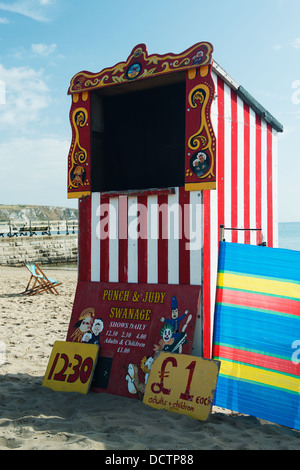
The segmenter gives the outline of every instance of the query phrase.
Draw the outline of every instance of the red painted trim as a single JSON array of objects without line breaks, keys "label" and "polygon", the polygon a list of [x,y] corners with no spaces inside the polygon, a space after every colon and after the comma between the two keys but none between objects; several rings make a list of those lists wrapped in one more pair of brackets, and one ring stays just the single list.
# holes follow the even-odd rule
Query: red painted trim
[{"label": "red painted trim", "polygon": [[184,187],[179,187],[179,204],[181,211],[182,216],[181,219],[180,235],[179,242],[179,284],[190,284],[190,259],[191,253],[187,246],[190,241],[190,209],[189,205],[190,201],[190,195],[189,191],[185,191]]},{"label": "red painted trim", "polygon": [[225,197],[224,165],[225,151],[224,143],[225,131],[225,114],[224,91],[224,82],[218,75],[217,80],[218,109],[218,113],[217,154],[217,178],[218,200],[218,229],[219,231],[220,225],[224,225],[225,221],[224,199]]},{"label": "red painted trim", "polygon": [[128,198],[124,196],[119,198],[118,212],[119,246],[119,282],[128,282]]},{"label": "red painted trim", "polygon": [[[238,133],[237,110],[237,94],[231,89],[231,227],[237,227],[238,221],[237,217],[238,211],[238,172],[237,168],[238,162]],[[238,242],[238,235],[237,231],[232,231],[232,242]]]},{"label": "red painted trim", "polygon": [[213,356],[214,358],[234,360],[239,362],[256,366],[264,368],[298,376],[300,375],[300,364],[294,364],[291,360],[287,360],[248,351],[243,350],[235,349],[229,347],[214,345]]},{"label": "red painted trim", "polygon": [[[100,280],[104,282],[108,282],[109,280],[109,235],[106,236],[108,237],[101,237],[100,244]],[[101,204],[106,204],[108,209],[109,202],[109,198],[104,198],[101,200]],[[106,211],[104,215],[103,213],[103,218],[108,216]],[[106,227],[107,232],[109,229],[109,222]]]},{"label": "red painted trim", "polygon": [[203,209],[204,213],[203,218],[204,222],[203,233],[203,286],[202,290],[203,294],[203,358],[211,358],[211,284],[210,280],[211,264],[211,258],[210,253],[211,247],[210,234],[211,230],[210,201],[210,191],[203,191]]},{"label": "red painted trim", "polygon": [[148,240],[147,241],[148,233],[148,226],[147,215],[148,199],[146,195],[142,195],[144,196],[139,196],[137,201],[139,205],[145,207],[146,211],[141,211],[139,215],[141,223],[139,230],[140,235],[137,242],[138,242],[138,283],[147,283],[147,270],[148,262],[147,264],[148,258],[147,254]]},{"label": "red painted trim", "polygon": [[[262,191],[261,184],[262,186],[261,163],[262,154],[261,145],[261,120],[260,116],[256,115],[256,228],[262,228],[262,210],[261,205],[262,195]],[[257,244],[261,243],[262,235],[260,231],[257,231]]]},{"label": "red painted trim", "polygon": [[78,246],[78,279],[81,281],[91,281],[91,197],[79,199],[79,219]]},{"label": "red painted trim", "polygon": [[218,288],[216,296],[216,303],[221,303],[232,304],[238,306],[245,307],[266,309],[271,311],[289,314],[290,315],[300,316],[300,305],[299,301],[291,299],[273,296],[258,294],[250,292],[225,289]]},{"label": "red painted trim", "polygon": [[267,124],[267,228],[267,246],[273,247],[273,188],[272,186],[273,182],[272,161],[273,157],[272,152],[272,128],[270,124]]},{"label": "red painted trim", "polygon": [[[250,227],[250,111],[249,106],[244,103],[244,228]],[[250,244],[250,231],[244,231],[244,243]]]},{"label": "red painted trim", "polygon": [[168,196],[159,195],[158,198],[158,283],[168,283],[168,229],[167,222],[168,200]]}]

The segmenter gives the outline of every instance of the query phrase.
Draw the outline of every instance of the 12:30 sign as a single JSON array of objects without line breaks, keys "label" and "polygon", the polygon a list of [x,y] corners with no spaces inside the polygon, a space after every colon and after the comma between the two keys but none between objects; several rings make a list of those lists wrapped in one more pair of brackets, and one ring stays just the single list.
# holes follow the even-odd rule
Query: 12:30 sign
[{"label": "12:30 sign", "polygon": [[91,344],[55,341],[43,382],[43,385],[56,391],[67,391],[71,392],[88,393],[90,386],[98,355],[99,346]]}]

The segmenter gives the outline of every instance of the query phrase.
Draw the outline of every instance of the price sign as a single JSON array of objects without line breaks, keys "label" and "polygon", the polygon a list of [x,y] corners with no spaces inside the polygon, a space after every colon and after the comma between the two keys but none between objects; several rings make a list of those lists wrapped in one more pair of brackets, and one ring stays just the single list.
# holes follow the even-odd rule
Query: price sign
[{"label": "price sign", "polygon": [[88,393],[91,382],[98,355],[99,346],[92,344],[77,343],[57,341],[54,344],[42,385],[55,391],[78,392],[83,394]]},{"label": "price sign", "polygon": [[219,372],[220,362],[182,354],[182,355],[169,354],[162,352],[152,365],[150,375],[147,383],[143,402],[147,405],[160,409],[164,409],[181,414],[185,414],[189,416],[203,421],[207,420],[211,410]]}]

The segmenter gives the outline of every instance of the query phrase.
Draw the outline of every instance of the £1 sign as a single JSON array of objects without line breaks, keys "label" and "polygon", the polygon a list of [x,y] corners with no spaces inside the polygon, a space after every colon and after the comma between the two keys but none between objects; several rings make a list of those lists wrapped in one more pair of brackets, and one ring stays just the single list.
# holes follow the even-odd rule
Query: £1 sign
[{"label": "\u00a31 sign", "polygon": [[213,360],[181,354],[179,355],[162,352],[152,365],[150,375],[147,383],[143,402],[148,405],[158,409],[164,409],[181,414],[185,414],[196,419],[203,421],[207,420],[211,410],[219,372],[220,362]]}]

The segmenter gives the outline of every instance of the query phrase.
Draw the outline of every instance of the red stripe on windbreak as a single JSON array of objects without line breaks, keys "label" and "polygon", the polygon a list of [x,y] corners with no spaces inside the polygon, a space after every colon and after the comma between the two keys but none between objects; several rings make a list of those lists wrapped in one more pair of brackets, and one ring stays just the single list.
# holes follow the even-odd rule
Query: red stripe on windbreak
[{"label": "red stripe on windbreak", "polygon": [[[238,202],[237,198],[238,174],[237,166],[238,152],[238,133],[237,110],[237,95],[231,88],[231,226],[235,228],[237,227]],[[238,233],[235,229],[232,233],[232,242],[238,242]]]},{"label": "red stripe on windbreak", "polygon": [[137,200],[140,213],[139,212],[139,217],[140,225],[138,228],[139,237],[137,242],[138,244],[138,283],[147,283],[147,267],[148,263],[147,248],[148,225],[147,218],[148,200],[147,196],[138,196]]},{"label": "red stripe on windbreak", "polygon": [[184,187],[179,187],[179,205],[181,213],[179,220],[181,224],[180,230],[179,243],[179,284],[190,284],[190,257],[191,253],[189,248],[190,240],[190,195],[189,191],[185,191]]},{"label": "red stripe on windbreak", "polygon": [[202,289],[203,295],[203,358],[211,358],[211,284],[210,280],[211,262],[211,258],[210,254],[211,246],[210,235],[211,227],[210,204],[210,190],[203,190],[203,215],[204,219],[203,226],[203,285]]},{"label": "red stripe on windbreak", "polygon": [[243,291],[238,291],[226,289],[217,288],[216,299],[216,303],[225,303],[232,304],[243,307],[257,308],[262,309],[270,310],[276,312],[284,313],[292,315],[300,316],[300,302],[296,300],[266,295]]},{"label": "red stripe on windbreak", "polygon": [[224,148],[225,124],[225,115],[224,92],[224,82],[218,75],[217,79],[218,111],[218,127],[217,150],[217,170],[218,192],[218,231],[220,226],[220,225],[224,225],[224,197],[225,193],[224,186],[225,188],[224,175],[224,158],[225,152]]},{"label": "red stripe on windbreak", "polygon": [[[294,375],[299,376],[300,374],[300,364],[298,363],[293,364],[292,360],[287,360],[265,355],[228,347],[218,345],[214,345],[213,352],[213,357],[221,359],[223,358],[240,362],[276,371]],[[291,356],[293,351],[291,350]]]},{"label": "red stripe on windbreak", "polygon": [[[250,228],[250,111],[249,106],[244,103],[244,228]],[[250,231],[246,230],[245,232],[244,243],[250,244]]]},{"label": "red stripe on windbreak", "polygon": [[[262,211],[261,206],[262,190],[261,162],[262,153],[261,146],[261,120],[260,116],[256,115],[256,228],[262,228]],[[262,232],[257,231],[257,244],[261,243],[262,237]]]},{"label": "red stripe on windbreak", "polygon": [[268,239],[267,242],[267,246],[273,247],[273,188],[272,159],[273,158],[272,151],[272,128],[269,123],[267,126],[267,225],[267,235]]},{"label": "red stripe on windbreak", "polygon": [[79,280],[84,281],[91,281],[91,197],[79,199],[79,222],[78,245],[78,276]]},{"label": "red stripe on windbreak", "polygon": [[168,283],[168,196],[164,195],[158,195],[158,258],[158,283]]},{"label": "red stripe on windbreak", "polygon": [[119,247],[119,264],[118,268],[119,282],[128,282],[128,200],[127,196],[119,196],[118,213],[118,225]]},{"label": "red stripe on windbreak", "polygon": [[101,205],[105,203],[105,211],[101,212],[101,217],[100,221],[105,218],[105,223],[103,223],[103,232],[106,233],[101,233],[100,240],[100,280],[103,282],[109,282],[109,223],[108,219],[109,213],[109,197],[101,197]]}]

